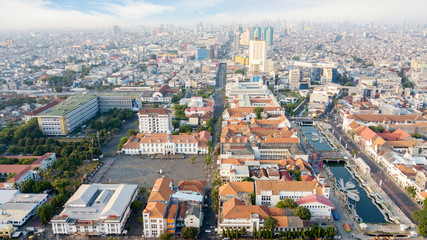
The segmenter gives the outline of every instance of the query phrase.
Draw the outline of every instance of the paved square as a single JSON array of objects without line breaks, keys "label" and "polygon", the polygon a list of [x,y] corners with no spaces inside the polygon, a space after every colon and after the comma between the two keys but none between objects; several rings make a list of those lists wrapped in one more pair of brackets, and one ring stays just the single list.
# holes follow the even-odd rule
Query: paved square
[{"label": "paved square", "polygon": [[[204,180],[211,181],[215,172],[216,164],[211,164],[208,169],[204,163],[206,155],[188,155],[183,159],[152,159],[151,156],[145,156],[118,155],[116,161],[103,161],[107,164],[111,162],[112,164],[102,178],[101,182],[106,183],[110,182],[110,178],[112,183],[123,183],[138,184],[148,188],[152,187],[156,179],[163,176],[173,179],[175,184],[183,180]],[[195,162],[191,164],[190,159],[193,156],[196,158]],[[162,175],[158,172],[162,170]]]}]

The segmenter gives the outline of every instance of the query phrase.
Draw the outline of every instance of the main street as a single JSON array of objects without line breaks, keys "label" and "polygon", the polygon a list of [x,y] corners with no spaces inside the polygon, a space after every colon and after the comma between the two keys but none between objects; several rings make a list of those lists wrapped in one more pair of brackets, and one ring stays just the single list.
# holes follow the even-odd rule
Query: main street
[{"label": "main street", "polygon": [[413,211],[420,209],[420,206],[402,189],[390,177],[381,166],[380,166],[370,157],[363,151],[359,145],[355,143],[340,129],[336,127],[339,122],[335,120],[333,120],[330,125],[331,125],[337,137],[337,139],[341,139],[341,143],[344,147],[347,146],[347,149],[352,153],[355,149],[358,153],[358,157],[361,157],[368,165],[371,169],[371,176],[379,186],[381,181],[381,188],[390,198],[403,212],[407,217],[413,220],[411,215]]},{"label": "main street", "polygon": [[[214,114],[217,119],[221,116],[224,110],[225,104],[224,98],[220,90],[224,89],[225,83],[226,71],[227,67],[226,63],[219,63],[219,64],[216,76],[216,81],[214,101]],[[212,139],[213,146],[216,146],[217,140],[216,141],[217,132],[221,130],[221,126],[218,126],[218,121],[217,121],[212,135],[213,141]]]}]

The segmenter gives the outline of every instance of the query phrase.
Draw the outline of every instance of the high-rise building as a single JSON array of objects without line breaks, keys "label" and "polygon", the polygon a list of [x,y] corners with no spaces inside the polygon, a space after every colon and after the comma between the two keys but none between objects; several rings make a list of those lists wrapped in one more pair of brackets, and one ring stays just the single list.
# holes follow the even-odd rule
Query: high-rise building
[{"label": "high-rise building", "polygon": [[250,33],[252,33],[252,29],[248,28],[246,31],[241,34],[240,39],[240,44],[244,46],[248,46],[251,39],[252,34]]},{"label": "high-rise building", "polygon": [[168,109],[162,108],[145,108],[140,110],[138,114],[139,124],[139,128],[140,132],[145,133],[171,133],[172,127],[171,113]]},{"label": "high-rise building", "polygon": [[215,59],[215,47],[214,45],[210,45],[209,47],[208,56],[209,59]]},{"label": "high-rise building", "polygon": [[262,31],[261,27],[253,27],[252,30],[251,40],[262,40]]},{"label": "high-rise building", "polygon": [[267,60],[267,52],[266,41],[252,40],[249,45],[249,71],[255,73],[264,72],[264,68]]},{"label": "high-rise building", "polygon": [[200,48],[196,49],[196,56],[195,56],[197,61],[201,61],[207,59],[208,57],[208,49],[204,48]]},{"label": "high-rise building", "polygon": [[234,38],[234,48],[236,53],[238,53],[240,48],[240,33],[238,32],[236,32]]},{"label": "high-rise building", "polygon": [[271,46],[273,45],[273,27],[266,27],[264,30],[264,39],[270,47]]},{"label": "high-rise building", "polygon": [[112,33],[114,36],[118,36],[120,34],[121,30],[121,29],[118,25],[114,25],[112,28]]},{"label": "high-rise building", "polygon": [[300,70],[298,69],[293,69],[295,70],[290,70],[288,80],[289,80],[289,84],[291,89],[297,89],[299,88],[300,76]]}]

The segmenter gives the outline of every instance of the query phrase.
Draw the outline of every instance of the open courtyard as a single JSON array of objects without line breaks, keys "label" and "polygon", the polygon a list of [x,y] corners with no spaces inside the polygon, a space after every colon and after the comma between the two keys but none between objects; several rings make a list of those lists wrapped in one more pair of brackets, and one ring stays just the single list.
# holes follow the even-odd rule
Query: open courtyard
[{"label": "open courtyard", "polygon": [[[107,158],[103,160],[104,166],[100,171],[106,171],[98,173],[103,175],[99,182],[106,183],[124,183],[137,184],[151,189],[156,179],[162,177],[162,176],[173,179],[175,184],[183,180],[207,180],[208,184],[212,179],[216,168],[216,162],[207,167],[205,164],[206,155],[185,155],[183,159],[179,156],[173,159],[163,158],[160,154],[155,158],[151,155],[121,155],[121,154],[116,157]],[[196,157],[193,164],[190,160],[192,156]],[[210,187],[209,183],[206,187]]]}]

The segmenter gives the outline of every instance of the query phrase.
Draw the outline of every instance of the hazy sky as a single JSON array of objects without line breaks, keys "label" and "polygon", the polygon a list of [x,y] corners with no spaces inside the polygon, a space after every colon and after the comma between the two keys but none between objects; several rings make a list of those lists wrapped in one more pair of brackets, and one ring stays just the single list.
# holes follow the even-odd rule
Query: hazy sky
[{"label": "hazy sky", "polygon": [[426,23],[427,17],[427,0],[255,0],[113,0],[0,0],[0,29],[15,29],[19,27],[38,28],[63,27],[103,27],[115,24],[124,25],[149,25],[158,23],[189,24],[201,21],[224,23],[234,21],[244,23],[272,19],[324,21],[348,20],[356,22],[385,21],[400,22],[404,20]]}]

